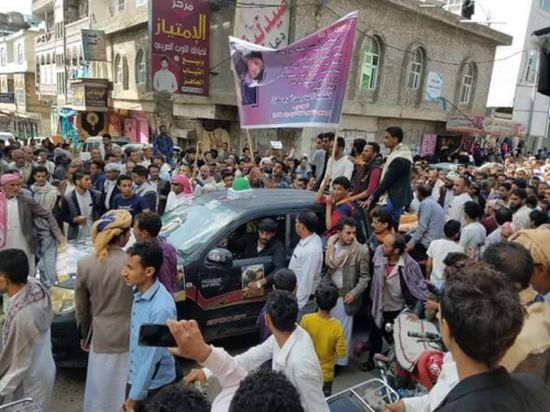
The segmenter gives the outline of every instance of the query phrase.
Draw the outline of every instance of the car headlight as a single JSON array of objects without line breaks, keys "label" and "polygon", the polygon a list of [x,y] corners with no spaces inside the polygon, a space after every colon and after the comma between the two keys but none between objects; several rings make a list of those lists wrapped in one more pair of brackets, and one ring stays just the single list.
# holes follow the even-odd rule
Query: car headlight
[{"label": "car headlight", "polygon": [[74,294],[74,290],[55,286],[50,289],[50,294],[52,303],[53,313],[56,315],[64,314],[72,312],[75,310]]}]

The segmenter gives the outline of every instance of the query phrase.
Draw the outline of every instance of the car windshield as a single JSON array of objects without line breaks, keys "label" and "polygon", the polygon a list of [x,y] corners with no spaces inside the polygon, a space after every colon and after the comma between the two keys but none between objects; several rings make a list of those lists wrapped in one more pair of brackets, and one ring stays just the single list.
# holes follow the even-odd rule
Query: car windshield
[{"label": "car windshield", "polygon": [[179,256],[184,259],[189,259],[193,253],[200,249],[202,245],[211,242],[212,238],[221,230],[228,225],[237,217],[237,213],[226,205],[215,198],[206,202],[196,202],[187,206],[182,206],[168,215],[164,220],[164,224],[160,236],[176,248]]}]

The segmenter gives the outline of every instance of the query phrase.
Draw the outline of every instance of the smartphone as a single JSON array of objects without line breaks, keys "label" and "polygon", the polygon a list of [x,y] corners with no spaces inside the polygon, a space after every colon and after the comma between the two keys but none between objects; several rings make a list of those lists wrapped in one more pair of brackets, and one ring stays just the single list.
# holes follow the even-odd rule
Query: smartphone
[{"label": "smartphone", "polygon": [[143,324],[140,326],[138,342],[140,346],[170,347],[176,347],[177,344],[170,331],[167,325],[163,324]]}]

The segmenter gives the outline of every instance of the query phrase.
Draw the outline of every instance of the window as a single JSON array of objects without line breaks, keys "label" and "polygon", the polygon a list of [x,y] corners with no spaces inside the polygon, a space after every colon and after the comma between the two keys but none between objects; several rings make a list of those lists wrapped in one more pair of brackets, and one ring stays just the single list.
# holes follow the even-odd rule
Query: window
[{"label": "window", "polygon": [[147,4],[148,0],[135,0],[135,7],[139,7]]},{"label": "window", "polygon": [[550,13],[550,0],[540,0],[540,8],[544,10],[545,11]]},{"label": "window", "polygon": [[23,49],[23,45],[20,43],[17,44],[16,52],[17,60],[17,64],[23,64],[24,60]]},{"label": "window", "polygon": [[447,0],[447,10],[451,12],[460,14],[461,12],[461,10],[462,4],[464,0]]},{"label": "window", "polygon": [[524,74],[524,81],[531,84],[535,82],[538,69],[539,61],[539,57],[536,51],[530,51],[527,57]]},{"label": "window", "polygon": [[421,79],[423,71],[424,59],[423,52],[421,48],[417,48],[410,52],[411,56],[409,65],[408,82],[408,88],[413,89],[419,89],[421,85]]},{"label": "window", "polygon": [[462,84],[461,88],[460,103],[463,104],[470,104],[473,86],[475,74],[475,70],[473,64],[466,64],[464,67]]},{"label": "window", "polygon": [[117,84],[122,84],[123,80],[123,69],[122,60],[120,55],[116,55],[115,59],[114,68],[114,83]]},{"label": "window", "polygon": [[125,10],[125,4],[126,0],[118,0],[118,11],[121,12]]},{"label": "window", "polygon": [[146,84],[147,76],[146,77],[146,72],[145,53],[141,50],[140,50],[137,55],[136,60],[136,83],[140,85],[142,85]]},{"label": "window", "polygon": [[1,48],[0,49],[0,64],[1,66],[5,66],[7,63],[6,49],[3,47]]},{"label": "window", "polygon": [[380,57],[380,48],[379,41],[375,37],[371,37],[365,41],[363,49],[363,61],[361,73],[361,89],[371,90],[375,90],[377,86],[377,82]]}]

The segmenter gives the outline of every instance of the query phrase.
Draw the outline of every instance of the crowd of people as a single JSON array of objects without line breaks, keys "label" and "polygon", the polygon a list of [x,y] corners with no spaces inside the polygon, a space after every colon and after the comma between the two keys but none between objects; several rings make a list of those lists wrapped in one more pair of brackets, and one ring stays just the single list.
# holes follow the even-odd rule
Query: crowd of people
[{"label": "crowd of people", "polygon": [[[225,143],[223,149],[201,152],[192,146],[179,155],[164,127],[151,143],[122,150],[105,134],[102,148],[93,148],[85,162],[67,147],[56,147],[47,139],[39,146],[0,146],[0,291],[5,295],[0,360],[0,402],[31,396],[46,409],[51,397],[55,374],[49,329],[53,317],[48,289],[57,283],[56,246],[72,239],[92,239],[94,253],[78,261],[75,291],[76,316],[83,350],[89,352],[84,411],[182,410],[205,411],[326,411],[337,371],[351,363],[354,321],[360,312],[367,314],[368,338],[362,371],[374,370],[374,358],[392,338],[384,326],[408,308],[412,320],[426,317],[437,323],[448,351],[438,385],[426,397],[406,399],[386,407],[392,411],[520,411],[544,411],[550,402],[550,159],[544,149],[535,156],[524,156],[521,150],[499,152],[502,162],[481,162],[478,144],[474,163],[463,153],[459,163],[436,166],[409,151],[400,127],[386,128],[381,143],[357,139],[347,149],[345,140],[331,132],[318,135],[314,152],[298,157],[275,148],[261,155],[246,148],[239,155]],[[276,271],[246,285],[249,291],[264,287],[272,289],[258,318],[261,343],[235,358],[220,348],[206,344],[195,320],[178,320],[173,295],[178,274],[176,249],[159,238],[163,216],[205,193],[259,188],[311,191],[313,200],[325,209],[324,222],[312,209],[299,214],[294,225],[300,239],[287,266],[283,247],[274,236],[278,224],[269,218],[257,222],[258,233],[246,239],[231,239],[221,246],[253,256],[271,256]],[[147,323],[168,324],[178,348],[148,347],[139,345],[139,327]],[[198,381],[204,383],[213,376],[223,387],[211,405],[201,392],[185,386]],[[183,375],[176,357],[190,358],[203,367]],[[34,276],[38,268],[42,275],[39,283]]]}]

